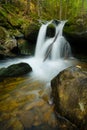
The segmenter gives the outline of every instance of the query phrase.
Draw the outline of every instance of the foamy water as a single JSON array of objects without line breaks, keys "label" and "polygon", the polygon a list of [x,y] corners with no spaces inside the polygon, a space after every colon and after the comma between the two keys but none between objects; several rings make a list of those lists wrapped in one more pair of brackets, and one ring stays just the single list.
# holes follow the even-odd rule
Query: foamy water
[{"label": "foamy water", "polygon": [[[46,36],[47,26],[53,21],[51,21],[46,24],[41,26],[40,30],[38,35],[37,42],[35,50],[35,56],[31,57],[19,58],[8,59],[6,62],[2,62],[0,63],[0,67],[6,67],[10,65],[15,64],[22,62],[28,63],[32,68],[33,71],[32,71],[31,75],[35,78],[45,81],[49,81],[54,77],[61,71],[70,66],[73,64],[73,60],[70,59],[72,58],[71,49],[69,44],[66,40],[62,34],[64,25],[67,22],[65,21],[60,21],[60,24],[59,21],[57,25],[55,25],[56,32],[54,37],[52,38],[47,38]],[[45,57],[49,48],[49,47],[52,43],[50,54],[46,58]],[[44,60],[45,59],[45,62]]]}]

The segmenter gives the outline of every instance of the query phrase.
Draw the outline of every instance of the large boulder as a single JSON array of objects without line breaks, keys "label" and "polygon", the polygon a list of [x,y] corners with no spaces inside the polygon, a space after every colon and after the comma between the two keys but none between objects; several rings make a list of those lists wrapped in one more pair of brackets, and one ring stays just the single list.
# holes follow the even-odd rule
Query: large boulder
[{"label": "large boulder", "polygon": [[[87,24],[86,20],[87,22],[87,17],[85,16],[81,18],[77,18],[73,20],[75,21],[68,21],[65,25],[63,30],[63,34],[65,37],[69,42],[72,48],[72,51],[75,56],[77,56],[77,54],[82,54],[87,55],[87,49],[86,51],[87,45]],[[79,49],[80,48],[82,49]]]},{"label": "large boulder", "polygon": [[52,23],[48,25],[47,28],[46,36],[49,37],[54,37],[55,35],[55,31],[56,33],[55,27],[53,23]]},{"label": "large boulder", "polygon": [[7,37],[9,37],[9,34],[8,34],[6,29],[4,27],[0,26],[0,45],[4,43]]},{"label": "large boulder", "polygon": [[55,107],[55,109],[57,113],[71,122],[73,122],[71,123],[76,125],[74,126],[77,126],[79,130],[87,130],[87,72],[82,70],[81,68],[77,68],[80,66],[76,67],[72,67],[68,68],[61,72],[51,81],[52,91],[52,95],[54,99]]},{"label": "large boulder", "polygon": [[35,44],[37,39],[39,28],[39,26],[35,24],[31,24],[25,29],[24,36],[25,34],[25,39],[27,39],[30,43],[34,43]]},{"label": "large boulder", "polygon": [[17,63],[19,64],[14,64],[9,66],[6,68],[1,68],[0,71],[0,76],[1,78],[8,77],[14,77],[21,76],[28,73],[32,70],[30,66],[26,63]]}]

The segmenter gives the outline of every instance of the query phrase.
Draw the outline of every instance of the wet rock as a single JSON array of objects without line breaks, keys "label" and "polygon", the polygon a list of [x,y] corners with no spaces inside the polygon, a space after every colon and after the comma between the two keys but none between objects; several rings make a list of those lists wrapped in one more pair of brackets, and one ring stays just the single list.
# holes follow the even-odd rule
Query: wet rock
[{"label": "wet rock", "polygon": [[[73,54],[76,56],[76,54],[82,54],[87,55],[87,51],[86,50],[87,46],[86,42],[87,44],[87,26],[86,22],[87,20],[85,19],[86,15],[84,18],[84,20],[82,19],[78,19],[74,21],[73,22],[69,21],[65,24],[63,31],[63,35],[65,36],[67,40],[70,44],[72,49]],[[82,49],[79,49],[80,48]]]},{"label": "wet rock", "polygon": [[1,78],[5,77],[9,77],[13,76],[13,77],[22,75],[26,74],[32,70],[30,66],[26,63],[17,63],[19,64],[15,64],[8,66],[10,67],[5,68],[1,68],[0,71],[0,77],[3,77]]},{"label": "wet rock", "polygon": [[5,49],[5,53],[12,52],[14,54],[20,54],[20,48],[19,50],[17,39],[16,41],[15,37],[11,38],[10,38],[7,40],[6,41],[4,44]]},{"label": "wet rock", "polygon": [[0,51],[1,57],[2,59],[6,57],[13,57],[19,54],[20,54],[20,48],[19,50],[17,39],[16,41],[15,37],[11,38],[7,38],[3,43],[3,45],[1,42],[0,47]]},{"label": "wet rock", "polygon": [[[72,53],[76,56],[77,54],[81,55],[82,54],[87,55],[87,49],[86,51],[87,46],[86,42],[87,44],[87,32],[83,32],[79,33],[77,32],[71,33],[65,32],[64,35],[67,40],[70,44],[72,49]],[[80,48],[80,49],[79,50],[79,48]]]},{"label": "wet rock", "polygon": [[4,59],[4,55],[2,54],[0,54],[0,60]]},{"label": "wet rock", "polygon": [[3,125],[2,128],[4,130],[24,130],[22,123],[17,119],[15,118],[11,118],[10,120],[6,122],[7,123]]},{"label": "wet rock", "polygon": [[49,24],[47,28],[47,31],[46,36],[49,37],[54,37],[55,35],[55,28],[54,24]]},{"label": "wet rock", "polygon": [[22,123],[24,127],[29,129],[30,128],[33,126],[36,128],[38,127],[38,130],[40,130],[40,125],[44,124],[48,124],[46,125],[53,129],[56,127],[57,127],[57,121],[53,112],[53,107],[51,107],[42,100],[41,100],[39,105],[39,102],[33,102],[33,106],[32,104],[30,104],[31,108],[28,109],[19,113],[18,116],[19,119]]},{"label": "wet rock", "polygon": [[81,68],[77,66],[78,67],[71,67],[67,69],[66,69],[59,74],[51,81],[52,91],[52,95],[54,99],[55,107],[55,109],[59,114],[60,115],[66,119],[67,119],[74,124],[80,129],[78,130],[85,130],[86,127],[87,129],[87,72],[82,70]]},{"label": "wet rock", "polygon": [[20,54],[20,49],[18,47],[15,47],[10,51],[15,54]]},{"label": "wet rock", "polygon": [[30,24],[25,30],[24,35],[25,35],[25,39],[27,39],[30,43],[34,43],[35,45],[36,42],[39,29],[39,27],[38,26],[34,24]]},{"label": "wet rock", "polygon": [[3,44],[5,41],[7,37],[9,37],[7,30],[3,27],[0,26],[0,44]]},{"label": "wet rock", "polygon": [[[37,80],[33,82],[31,77],[26,77],[22,76],[24,77],[7,78],[2,81],[4,82],[0,82],[0,120],[0,128],[3,130],[41,130],[62,130],[64,129],[59,129],[56,118],[55,117],[54,109],[54,105],[49,105],[48,101],[50,97],[48,97],[49,95],[49,91],[48,87],[46,90],[47,84],[45,87],[45,83],[38,82]],[[43,94],[45,98],[45,92],[47,98],[45,99],[43,98]],[[48,96],[47,97],[47,92],[48,94]]]}]

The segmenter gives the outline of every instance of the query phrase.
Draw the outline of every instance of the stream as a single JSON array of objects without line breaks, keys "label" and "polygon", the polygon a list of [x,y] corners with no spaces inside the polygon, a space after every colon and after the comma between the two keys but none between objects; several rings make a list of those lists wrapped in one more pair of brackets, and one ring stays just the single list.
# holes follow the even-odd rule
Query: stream
[{"label": "stream", "polygon": [[[62,35],[62,31],[65,23],[65,21],[60,22],[58,25],[55,25],[56,31],[54,38],[46,38],[46,32],[47,26],[53,21],[51,21],[46,24],[41,26],[38,36],[37,43],[35,50],[35,55],[30,57],[14,58],[12,59],[2,60],[0,64],[0,68],[4,67],[8,67],[9,65],[14,64],[21,62],[25,62],[29,64],[32,68],[33,71],[25,76],[7,78],[0,82],[0,130],[58,130],[58,125],[54,110],[54,105],[53,100],[51,94],[51,87],[50,83],[53,78],[60,72],[68,67],[75,65],[76,65],[87,68],[87,64],[86,64],[79,62],[77,63],[76,59],[72,56],[71,51],[69,44]],[[47,54],[49,47],[54,41],[54,43],[52,46],[50,54]],[[58,34],[57,38],[55,40],[56,34]],[[46,59],[45,57],[47,55]],[[44,59],[44,57],[45,58],[45,62]]]}]

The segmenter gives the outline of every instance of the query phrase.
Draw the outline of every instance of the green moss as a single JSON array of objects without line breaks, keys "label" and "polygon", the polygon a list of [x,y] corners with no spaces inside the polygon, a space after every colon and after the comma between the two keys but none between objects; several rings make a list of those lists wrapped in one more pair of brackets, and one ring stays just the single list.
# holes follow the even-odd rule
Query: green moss
[{"label": "green moss", "polygon": [[6,29],[0,26],[0,40],[4,40],[9,36],[6,30],[4,30]]},{"label": "green moss", "polygon": [[11,4],[3,4],[2,8],[3,7],[7,13],[14,14],[19,12],[19,8],[18,8],[15,6]]}]

